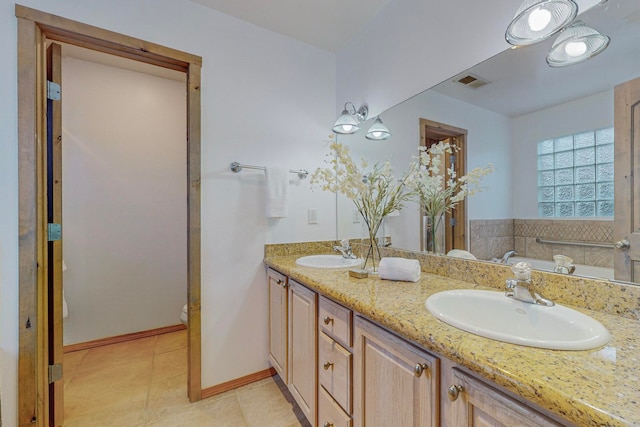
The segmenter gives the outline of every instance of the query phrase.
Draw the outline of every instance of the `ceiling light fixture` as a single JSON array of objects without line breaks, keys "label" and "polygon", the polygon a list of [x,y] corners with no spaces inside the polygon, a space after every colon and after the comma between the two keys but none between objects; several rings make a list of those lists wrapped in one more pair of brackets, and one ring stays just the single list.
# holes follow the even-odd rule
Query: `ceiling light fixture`
[{"label": "ceiling light fixture", "polygon": [[552,67],[562,67],[575,64],[586,60],[595,56],[608,47],[610,38],[601,34],[593,28],[587,26],[581,21],[577,21],[562,32],[554,42],[546,58],[548,65]]},{"label": "ceiling light fixture", "polygon": [[372,125],[367,132],[365,138],[372,140],[385,140],[391,137],[391,134],[388,128],[384,125],[379,116],[378,116]]},{"label": "ceiling light fixture", "polygon": [[572,0],[524,0],[509,25],[506,31],[505,36],[506,41],[512,45],[517,46],[521,46],[533,44],[541,41],[551,36],[564,28],[576,18],[578,10],[578,5]]},{"label": "ceiling light fixture", "polygon": [[360,130],[359,123],[367,119],[368,115],[368,107],[365,103],[356,111],[354,104],[350,102],[347,102],[340,116],[336,121],[332,129],[336,134],[352,134]]}]

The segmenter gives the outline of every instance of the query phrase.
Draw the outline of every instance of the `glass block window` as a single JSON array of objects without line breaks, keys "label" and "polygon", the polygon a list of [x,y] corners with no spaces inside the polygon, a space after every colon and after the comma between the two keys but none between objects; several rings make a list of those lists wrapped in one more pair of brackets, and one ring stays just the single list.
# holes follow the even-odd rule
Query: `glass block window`
[{"label": "glass block window", "polygon": [[614,160],[614,128],[610,127],[602,129],[540,141],[537,148],[538,210],[539,217],[614,217],[614,184],[613,180]]}]

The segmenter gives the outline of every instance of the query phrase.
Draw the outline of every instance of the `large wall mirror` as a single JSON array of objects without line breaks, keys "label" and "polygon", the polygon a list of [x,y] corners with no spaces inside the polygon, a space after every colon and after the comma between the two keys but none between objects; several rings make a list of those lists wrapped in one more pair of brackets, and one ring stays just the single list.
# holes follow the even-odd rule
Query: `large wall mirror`
[{"label": "large wall mirror", "polygon": [[[420,124],[422,119],[466,130],[466,170],[493,163],[495,171],[482,180],[483,191],[466,199],[465,248],[480,260],[501,260],[507,251],[516,250],[519,258],[531,259],[536,268],[553,270],[553,255],[562,254],[571,258],[576,266],[575,274],[613,279],[613,232],[615,219],[613,206],[614,86],[640,76],[640,3],[636,0],[609,0],[579,15],[578,19],[611,38],[610,46],[599,55],[579,64],[560,68],[549,68],[545,59],[555,37],[533,46],[507,50],[380,114],[393,136],[385,141],[369,141],[363,135],[375,118],[371,116],[356,135],[338,135],[338,141],[350,147],[353,159],[365,158],[371,163],[389,161],[398,175],[407,170],[420,144]],[[383,229],[394,247],[421,251],[420,208],[416,203],[408,203],[398,216],[387,217]],[[364,231],[350,200],[338,194],[338,238],[364,236]],[[546,155],[541,143],[545,140],[549,146],[562,146],[571,139],[567,153]],[[479,87],[460,83],[467,75],[487,83]],[[549,158],[554,167],[566,170],[543,170]],[[597,201],[590,197],[598,193]],[[561,163],[569,158],[569,165]]]}]

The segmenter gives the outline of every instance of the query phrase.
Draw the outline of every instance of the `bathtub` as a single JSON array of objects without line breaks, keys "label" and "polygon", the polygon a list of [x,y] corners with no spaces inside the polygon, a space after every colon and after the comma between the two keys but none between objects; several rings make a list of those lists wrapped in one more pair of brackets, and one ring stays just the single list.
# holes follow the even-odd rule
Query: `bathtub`
[{"label": "bathtub", "polygon": [[[574,264],[576,268],[573,275],[583,276],[597,278],[610,279],[611,281],[614,277],[613,268],[599,267],[586,265]],[[532,264],[533,268],[539,270],[553,272],[555,264],[552,260],[547,260],[519,257],[518,256],[509,258],[508,264],[513,264],[524,261]]]}]

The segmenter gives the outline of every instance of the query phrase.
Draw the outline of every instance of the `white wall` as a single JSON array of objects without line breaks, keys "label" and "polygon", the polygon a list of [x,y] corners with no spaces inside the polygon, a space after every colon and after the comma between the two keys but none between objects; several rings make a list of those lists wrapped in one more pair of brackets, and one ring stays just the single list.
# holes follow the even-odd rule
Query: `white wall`
[{"label": "white wall", "polygon": [[64,259],[68,269],[64,273],[65,296],[71,312],[64,320],[64,345],[178,324],[183,305],[187,301],[186,216],[186,83],[73,58],[63,58],[63,193]]},{"label": "white wall", "polygon": [[[334,196],[328,193],[311,193],[308,180],[301,182],[292,174],[290,218],[268,221],[264,215],[264,177],[262,172],[248,170],[236,175],[228,170],[231,161],[264,166],[278,164],[292,168],[316,169],[326,150],[323,142],[335,117],[335,58],[333,54],[259,28],[184,0],[98,0],[90,2],[79,0],[29,0],[22,3],[28,6],[202,56],[202,337],[203,387],[208,387],[267,368],[267,291],[262,261],[264,243],[329,239],[335,237]],[[1,62],[0,103],[0,281],[0,335],[3,426],[13,427],[17,409],[18,305],[18,236],[16,27],[13,1],[0,0],[0,44],[6,60]],[[317,207],[319,224],[306,225],[308,207]]]},{"label": "white wall", "polygon": [[611,90],[521,116],[513,119],[513,139],[514,143],[513,154],[513,213],[515,218],[531,219],[538,218],[537,195],[537,143],[543,140],[580,132],[613,126],[614,114],[614,94]]},{"label": "white wall", "polygon": [[[365,133],[372,123],[372,119],[363,124],[359,133],[352,135],[341,135],[337,138],[351,148],[354,159],[366,158],[371,163],[389,161],[398,176],[404,175],[420,143],[419,119],[423,118],[466,129],[468,133],[466,156],[467,170],[493,163],[495,171],[482,179],[483,191],[467,199],[468,213],[469,219],[495,219],[512,217],[511,202],[506,195],[511,193],[511,133],[511,118],[458,100],[434,91],[430,90],[408,100],[384,113],[381,118],[392,133],[392,137],[385,141],[369,141],[364,138]],[[408,203],[398,216],[388,218],[385,231],[387,235],[391,235],[394,246],[419,251],[419,206],[414,203]],[[352,204],[347,198],[339,198],[339,236],[356,236],[362,227],[352,224]]]}]

